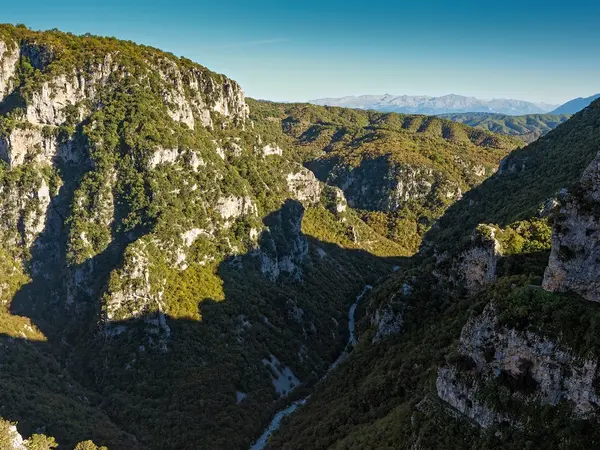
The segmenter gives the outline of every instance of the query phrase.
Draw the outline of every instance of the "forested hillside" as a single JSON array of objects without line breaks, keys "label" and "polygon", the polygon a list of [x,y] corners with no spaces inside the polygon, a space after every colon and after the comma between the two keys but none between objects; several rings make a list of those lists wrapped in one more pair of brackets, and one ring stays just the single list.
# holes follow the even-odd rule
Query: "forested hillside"
[{"label": "forested hillside", "polygon": [[325,384],[321,385],[306,406],[299,410],[273,439],[269,448],[456,448],[538,448],[542,441],[545,448],[589,448],[599,443],[598,422],[597,366],[600,349],[596,329],[599,311],[595,302],[599,295],[597,262],[598,184],[598,144],[600,140],[600,102],[596,102],[538,141],[506,158],[499,171],[452,206],[429,233],[419,255],[405,262],[398,272],[372,292],[364,317],[359,342],[350,360]]},{"label": "forested hillside", "polygon": [[5,25],[0,28],[1,103],[0,152],[2,270],[2,416],[19,422],[18,429],[26,437],[41,428],[67,448],[88,438],[113,449],[246,447],[293,388],[312,384],[344,347],[347,306],[365,284],[391,270],[393,263],[384,258],[402,253],[398,245],[377,234],[348,207],[341,191],[324,185],[296,161],[295,153],[253,130],[243,92],[235,82],[184,59],[133,43],[91,36],[80,37],[55,31],[40,33]]},{"label": "forested hillside", "polygon": [[[403,256],[415,251],[421,236],[452,201],[495,171],[499,162],[519,142],[443,120],[411,116],[373,114],[303,105],[280,105],[246,100],[238,83],[189,61],[152,48],[113,39],[56,32],[33,32],[24,27],[0,26],[0,184],[2,258],[0,330],[2,343],[1,412],[26,437],[42,429],[67,449],[88,439],[111,448],[244,448],[255,438],[277,409],[307,392],[343,350],[348,335],[347,310],[362,287],[391,272]],[[368,188],[367,177],[379,183],[369,195],[356,194],[360,183]],[[361,176],[352,183],[346,174],[354,169]],[[419,207],[409,216],[411,202]]]},{"label": "forested hillside", "polygon": [[466,192],[496,171],[501,159],[523,143],[516,139],[502,136],[434,117],[385,113],[301,104],[280,104],[250,101],[251,115],[264,134],[275,140],[283,140],[298,153],[298,158],[323,182],[341,188],[351,207],[356,208],[363,220],[379,233],[400,244],[404,254],[412,254],[417,250],[422,236],[443,213],[446,208]]},{"label": "forested hillside", "polygon": [[466,124],[473,127],[483,129],[497,133],[516,137],[527,143],[533,142],[570,118],[570,114],[534,114],[519,116],[483,113],[464,113],[462,114],[444,114],[439,116],[447,119]]}]

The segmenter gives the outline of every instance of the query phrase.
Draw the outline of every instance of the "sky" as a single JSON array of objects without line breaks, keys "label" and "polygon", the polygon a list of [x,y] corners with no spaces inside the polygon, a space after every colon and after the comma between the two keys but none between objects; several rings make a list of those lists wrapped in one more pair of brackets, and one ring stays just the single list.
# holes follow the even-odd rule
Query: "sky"
[{"label": "sky", "polygon": [[84,1],[78,0],[27,0],[26,5],[13,1],[1,6],[0,23],[23,23],[32,29],[59,29],[77,34],[89,33],[117,37],[156,47],[193,60],[240,83],[249,97],[280,101],[304,101],[317,98],[367,94],[426,95],[438,96],[452,93],[483,98],[509,98],[558,104],[579,96],[585,97],[600,92],[600,3],[587,0],[567,2],[529,0],[475,1],[457,0],[367,1],[213,0],[209,1],[125,0]]}]

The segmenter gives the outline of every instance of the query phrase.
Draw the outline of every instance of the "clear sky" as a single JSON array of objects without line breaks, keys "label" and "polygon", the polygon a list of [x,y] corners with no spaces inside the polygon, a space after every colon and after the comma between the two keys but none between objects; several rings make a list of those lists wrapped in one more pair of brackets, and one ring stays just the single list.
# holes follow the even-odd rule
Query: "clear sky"
[{"label": "clear sky", "polygon": [[448,0],[444,1],[418,0],[338,1],[240,0],[183,1],[171,0],[29,0],[2,2],[0,21],[25,24],[33,29],[57,28],[79,34],[88,32],[131,40],[160,48],[191,59],[240,82],[247,95],[257,98],[294,101],[347,95],[374,94],[442,95],[452,93],[488,98],[509,98],[556,103],[600,92],[600,3],[588,0],[564,1],[515,0],[485,1]]}]

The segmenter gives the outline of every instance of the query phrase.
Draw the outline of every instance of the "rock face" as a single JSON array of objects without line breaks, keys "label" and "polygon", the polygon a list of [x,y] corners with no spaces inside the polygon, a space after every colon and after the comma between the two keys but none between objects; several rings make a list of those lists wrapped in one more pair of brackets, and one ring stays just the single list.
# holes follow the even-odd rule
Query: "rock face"
[{"label": "rock face", "polygon": [[233,196],[223,197],[218,200],[216,209],[224,220],[235,219],[243,215],[250,214],[257,214],[257,209],[251,198],[247,196],[243,197],[238,197],[231,195]]},{"label": "rock face", "polygon": [[494,229],[485,225],[480,225],[475,231],[472,236],[470,248],[464,250],[454,262],[451,276],[455,284],[464,286],[467,291],[470,295],[475,295],[496,279],[496,268],[501,249],[499,242],[495,238],[494,233]]},{"label": "rock face", "polygon": [[150,270],[148,257],[144,243],[138,240],[138,244],[130,246],[126,253],[122,267],[115,275],[105,299],[103,309],[106,322],[142,317],[145,313],[156,311],[159,303],[159,293],[153,291],[150,280]]},{"label": "rock face", "polygon": [[5,246],[24,246],[25,249],[29,249],[40,234],[44,230],[51,200],[51,195],[48,182],[41,173],[37,173],[31,177],[24,176],[6,183],[0,188],[0,236]]},{"label": "rock face", "polygon": [[[398,211],[412,201],[423,202],[429,199],[439,198],[445,201],[459,199],[462,195],[462,191],[456,182],[448,179],[442,174],[430,168],[413,166],[394,162],[387,156],[382,156],[376,158],[364,159],[358,167],[346,167],[338,164],[333,170],[324,171],[320,166],[314,168],[319,178],[327,183],[341,188],[351,207],[356,208],[388,212]],[[465,173],[470,171],[465,168]],[[471,172],[478,170],[473,168]]]},{"label": "rock face", "polygon": [[174,163],[177,159],[179,155],[178,149],[165,149],[159,148],[153,153],[149,162],[149,166],[152,170],[161,164],[165,164]]},{"label": "rock face", "polygon": [[600,154],[592,162],[587,168],[582,176],[580,181],[565,197],[563,205],[560,209],[560,213],[555,220],[552,233],[552,249],[548,266],[544,275],[543,286],[547,291],[562,292],[574,292],[591,301],[600,302]]},{"label": "rock face", "polygon": [[[146,60],[147,70],[157,75],[164,85],[163,100],[168,107],[168,111],[171,118],[193,129],[197,119],[204,127],[213,127],[212,113],[216,113],[240,125],[247,119],[249,112],[244,93],[236,82],[223,76],[219,76],[219,81],[208,71],[197,66],[183,67],[172,59],[161,57],[154,60]],[[122,66],[119,54],[106,53],[102,61],[95,61],[56,76],[42,83],[39,89],[34,90],[26,109],[26,119],[30,124],[59,126],[66,121],[70,108],[75,107],[80,120],[89,113],[89,107],[84,104],[88,100],[94,98],[111,77],[125,78],[131,75]],[[45,70],[52,62],[55,56],[50,48],[37,46],[25,41],[20,46],[15,43],[1,41],[0,46],[0,97],[9,94],[12,78],[15,73],[20,58],[27,58],[36,69]]]},{"label": "rock face", "polygon": [[324,191],[323,189],[325,195],[323,196],[328,209],[338,217],[342,216],[347,209],[348,205],[347,201],[343,192],[340,188],[332,186],[326,185]]},{"label": "rock face", "polygon": [[0,102],[5,97],[12,86],[12,79],[16,71],[19,58],[19,49],[16,42],[7,42],[0,40]]},{"label": "rock face", "polygon": [[443,367],[438,370],[436,382],[436,388],[438,397],[463,415],[474,421],[483,428],[487,428],[493,425],[505,422],[510,423],[509,418],[494,411],[477,398],[478,389],[482,386],[478,384],[466,383],[458,379],[458,372],[456,368],[452,367]]},{"label": "rock face", "polygon": [[136,319],[144,318],[144,328],[149,345],[157,343],[161,350],[166,351],[170,333],[170,329],[163,313],[164,308],[162,302],[164,291],[158,280],[152,276],[150,260],[148,254],[148,245],[144,241],[138,240],[127,248],[124,257],[124,261],[120,269],[112,273],[108,290],[105,294],[102,303],[104,332],[106,336],[115,336],[128,330],[125,326],[113,323]]},{"label": "rock face", "polygon": [[303,203],[308,205],[317,203],[319,202],[322,189],[320,182],[316,178],[314,174],[309,170],[305,168],[300,168],[299,172],[287,174],[287,179],[288,189],[296,199]]},{"label": "rock face", "polygon": [[197,68],[192,68],[187,71],[182,71],[173,61],[163,57],[157,62],[159,77],[172,87],[164,93],[164,100],[170,105],[169,112],[171,118],[187,125],[190,129],[194,129],[196,118],[204,127],[212,127],[213,123],[210,112],[214,112],[231,119],[237,124],[241,124],[248,118],[249,110],[245,102],[245,95],[237,83],[223,76],[221,85],[212,78]]},{"label": "rock face", "polygon": [[302,220],[304,213],[304,208],[299,202],[288,200],[280,210],[265,219],[267,230],[261,238],[260,249],[258,254],[260,261],[260,269],[264,276],[275,282],[282,274],[298,280],[301,276],[301,265],[308,256],[308,243],[301,231]]},{"label": "rock face", "polygon": [[36,162],[46,165],[52,165],[55,159],[59,158],[59,162],[79,162],[79,158],[72,153],[69,143],[59,144],[56,138],[51,131],[48,131],[39,126],[28,126],[24,128],[16,128],[12,130],[8,136],[0,136],[0,158],[9,164],[10,168],[22,165],[26,162]]},{"label": "rock face", "polygon": [[414,199],[421,199],[427,197],[433,189],[434,175],[430,169],[423,170],[414,168],[408,165],[393,165],[385,156],[375,159],[366,160],[358,167],[351,171],[341,171],[333,174],[329,182],[338,186],[342,189],[351,207],[384,211],[396,211],[408,201]]},{"label": "rock face", "polygon": [[532,396],[543,404],[555,405],[562,401],[567,401],[578,416],[585,417],[597,411],[600,404],[600,399],[596,394],[595,383],[598,360],[576,356],[573,351],[530,331],[520,331],[503,326],[499,322],[494,303],[489,303],[480,315],[469,320],[461,332],[459,352],[465,359],[470,367],[460,369],[454,366],[441,368],[438,373],[437,388],[439,397],[484,427],[504,421],[513,421],[505,415],[493,411],[480,400],[476,393],[487,383],[494,380],[508,387],[514,397],[523,400]]},{"label": "rock face", "polygon": [[377,331],[372,341],[372,344],[378,342],[390,335],[399,333],[402,329],[404,322],[403,315],[398,312],[394,312],[393,308],[388,304],[385,308],[376,310],[371,322],[376,325]]},{"label": "rock face", "polygon": [[600,400],[596,394],[594,383],[598,364],[597,360],[577,357],[570,349],[562,347],[555,342],[531,332],[522,332],[499,325],[496,311],[493,304],[488,304],[480,316],[470,320],[461,331],[460,352],[474,361],[479,372],[487,377],[504,375],[516,382],[517,388],[527,392],[534,392],[542,403],[554,405],[565,400],[569,402],[575,412],[580,415],[588,414],[600,407]]},{"label": "rock face", "polygon": [[282,150],[278,145],[274,144],[268,144],[264,146],[262,150],[263,156],[277,155],[281,156],[283,155],[283,151]]}]

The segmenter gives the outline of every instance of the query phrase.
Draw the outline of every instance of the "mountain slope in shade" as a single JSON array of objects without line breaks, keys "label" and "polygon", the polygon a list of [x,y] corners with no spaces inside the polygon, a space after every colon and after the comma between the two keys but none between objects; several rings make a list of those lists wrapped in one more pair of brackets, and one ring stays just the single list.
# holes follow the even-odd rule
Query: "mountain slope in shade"
[{"label": "mountain slope in shade", "polygon": [[[418,246],[421,237],[449,205],[496,170],[502,158],[521,143],[514,139],[435,117],[409,116],[306,105],[281,105],[248,100],[237,82],[185,59],[117,39],[0,25],[0,415],[18,423],[17,431],[27,437],[41,429],[67,449],[88,438],[113,450],[248,448],[279,409],[310,390],[344,350],[349,332],[348,311],[359,291],[387,273]],[[320,181],[303,164],[317,171]]]},{"label": "mountain slope in shade", "polygon": [[397,96],[386,94],[384,95],[373,95],[351,96],[339,98],[327,98],[312,100],[308,102],[318,105],[329,106],[339,106],[351,108],[370,109],[385,112],[395,112],[411,114],[437,114],[467,112],[483,112],[515,115],[547,113],[556,106],[543,103],[536,103],[512,99],[502,99],[482,100],[477,98],[453,94],[438,97],[422,96]]},{"label": "mountain slope in shade", "polygon": [[556,115],[548,114],[535,114],[519,116],[514,116],[498,114],[476,113],[458,113],[454,114],[444,114],[439,116],[441,117],[465,124],[474,127],[502,134],[516,137],[522,140],[526,143],[530,143],[536,140],[567,120],[571,116],[567,114]]},{"label": "mountain slope in shade", "polygon": [[[506,158],[501,170],[456,202],[427,237],[421,255],[407,261],[389,280],[375,287],[364,303],[357,329],[358,341],[350,358],[271,439],[269,449],[325,448],[520,449],[527,443],[545,442],[544,448],[589,448],[590,442],[598,442],[598,345],[596,326],[600,313],[597,304],[576,295],[557,292],[556,283],[564,279],[572,285],[575,275],[597,277],[594,271],[581,261],[597,248],[598,186],[598,143],[600,139],[600,99],[545,136]],[[556,264],[569,265],[569,277],[556,278]],[[551,246],[555,267],[544,277]],[[477,291],[469,291],[469,279],[484,281]],[[578,236],[577,246],[565,245]],[[583,287],[597,289],[599,284],[589,283]],[[569,208],[558,206],[566,197]]]},{"label": "mountain slope in shade", "polygon": [[580,111],[591,104],[596,99],[600,98],[600,93],[586,98],[580,97],[565,103],[557,108],[550,113],[552,114],[574,114]]}]

